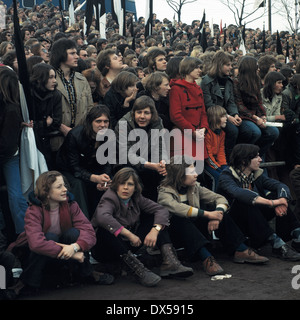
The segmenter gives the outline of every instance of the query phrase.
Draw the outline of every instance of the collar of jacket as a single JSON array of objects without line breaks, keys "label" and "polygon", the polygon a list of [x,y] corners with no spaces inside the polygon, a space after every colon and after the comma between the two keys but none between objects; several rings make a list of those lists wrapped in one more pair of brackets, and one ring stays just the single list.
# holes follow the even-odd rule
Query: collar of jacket
[{"label": "collar of jacket", "polygon": [[[208,75],[205,75],[202,80],[203,81],[205,82],[203,83],[207,83],[207,84],[212,82],[216,83],[218,82],[217,79],[218,79],[216,75],[214,78],[213,78]],[[224,78],[224,79],[227,78],[225,79],[233,83],[233,81],[231,77],[227,76],[225,77]]]},{"label": "collar of jacket", "polygon": [[[63,232],[71,228],[72,227],[72,223],[70,214],[69,209],[69,203],[73,202],[74,200],[74,196],[70,193],[68,193],[68,201],[65,201],[61,203],[59,207],[60,225]],[[44,207],[39,199],[35,197],[34,192],[29,193],[29,200],[32,205],[35,205],[41,208],[41,212],[43,217],[43,231],[45,234],[51,225],[50,214],[48,210]]]},{"label": "collar of jacket", "polygon": [[[132,116],[132,112],[130,111],[124,115],[119,121],[126,121],[130,128],[130,130],[135,129],[143,129],[141,128],[140,128],[136,125],[134,120]],[[160,117],[159,117],[158,121],[155,122],[150,124],[148,127],[150,128],[148,129],[162,129],[162,121]]]},{"label": "collar of jacket", "polygon": [[195,87],[197,88],[199,87],[197,83],[195,81],[191,83],[192,82],[189,82],[184,79],[179,79],[169,84],[172,86],[177,85],[177,86],[187,88],[191,87]]},{"label": "collar of jacket", "polygon": [[[232,166],[230,166],[229,169],[234,177],[239,181],[241,181],[241,177],[240,177]],[[263,169],[259,168],[258,170],[254,172],[254,178],[253,182],[254,181],[263,174]]]},{"label": "collar of jacket", "polygon": [[[188,203],[189,205],[194,206],[193,195],[195,192],[196,187],[200,186],[200,183],[198,182],[197,181],[195,186],[188,187],[187,191],[187,195]],[[180,199],[180,195],[178,191],[174,188],[170,186],[159,186],[158,188],[159,192],[160,190],[163,191],[170,193],[175,196],[178,200]]]}]

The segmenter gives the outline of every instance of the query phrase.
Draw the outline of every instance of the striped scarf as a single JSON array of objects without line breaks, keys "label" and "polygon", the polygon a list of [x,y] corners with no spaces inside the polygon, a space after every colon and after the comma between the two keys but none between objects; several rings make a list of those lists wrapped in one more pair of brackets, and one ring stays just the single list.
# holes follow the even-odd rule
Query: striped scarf
[{"label": "striped scarf", "polygon": [[75,71],[71,71],[70,75],[70,79],[68,81],[64,76],[64,75],[63,71],[59,68],[57,70],[57,73],[62,81],[63,84],[68,94],[68,100],[70,105],[71,113],[71,123],[70,127],[72,128],[75,127],[76,113],[77,106],[76,103],[76,92],[74,82]]}]

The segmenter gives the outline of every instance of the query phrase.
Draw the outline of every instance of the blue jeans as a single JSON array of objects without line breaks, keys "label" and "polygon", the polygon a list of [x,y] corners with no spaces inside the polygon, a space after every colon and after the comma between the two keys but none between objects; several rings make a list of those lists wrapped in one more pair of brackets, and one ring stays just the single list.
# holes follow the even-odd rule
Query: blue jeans
[{"label": "blue jeans", "polygon": [[224,127],[225,134],[226,132],[225,139],[225,151],[227,162],[229,162],[230,156],[231,153],[233,148],[235,145],[239,135],[239,127],[235,125],[228,121],[227,122],[225,129]]},{"label": "blue jeans", "polygon": [[270,147],[278,137],[279,136],[279,132],[278,128],[274,127],[270,127],[262,128],[258,127],[254,122],[247,120],[243,120],[241,126],[240,125],[239,138],[239,142],[244,143],[255,144],[259,146],[260,148],[260,154],[261,156],[265,154]]},{"label": "blue jeans", "polygon": [[20,170],[19,163],[19,155],[16,155],[5,162],[2,166],[8,193],[8,198],[9,206],[14,224],[15,228],[15,231],[18,235],[24,231],[24,221],[25,213],[28,207],[27,201],[23,195],[21,188]]},{"label": "blue jeans", "polygon": [[215,169],[210,166],[206,163],[204,169],[209,173],[210,173],[215,181],[215,190],[211,190],[213,191],[217,190],[218,182],[220,175],[225,168],[229,166],[226,165],[223,165],[219,168]]}]

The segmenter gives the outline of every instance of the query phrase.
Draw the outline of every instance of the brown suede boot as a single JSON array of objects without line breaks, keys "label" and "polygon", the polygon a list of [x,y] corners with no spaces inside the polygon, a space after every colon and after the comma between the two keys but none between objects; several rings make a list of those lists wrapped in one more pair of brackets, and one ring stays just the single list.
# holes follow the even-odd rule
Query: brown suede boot
[{"label": "brown suede boot", "polygon": [[176,277],[185,278],[189,277],[193,275],[193,270],[192,268],[183,266],[180,261],[179,261],[174,248],[172,244],[163,244],[160,249],[163,261],[161,266],[160,269],[160,276],[163,277],[172,276]]}]

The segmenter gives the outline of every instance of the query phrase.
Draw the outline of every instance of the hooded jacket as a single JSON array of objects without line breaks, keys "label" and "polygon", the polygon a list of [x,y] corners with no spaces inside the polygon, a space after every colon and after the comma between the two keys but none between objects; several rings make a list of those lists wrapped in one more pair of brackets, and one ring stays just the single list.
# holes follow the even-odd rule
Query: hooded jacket
[{"label": "hooded jacket", "polygon": [[[169,94],[170,110],[170,118],[173,124],[182,131],[183,133],[185,129],[189,129],[193,132],[197,129],[203,128],[208,129],[209,127],[205,107],[202,89],[195,82],[191,83],[186,81],[182,79],[170,82],[171,89]],[[188,154],[191,156],[195,156],[196,145],[196,141],[193,137],[192,142],[192,154]],[[204,147],[204,158],[207,158],[207,153]],[[183,142],[184,145],[184,139]]]},{"label": "hooded jacket", "polygon": [[[29,196],[30,204],[25,215],[25,231],[19,235],[15,243],[11,244],[8,250],[12,250],[15,246],[19,246],[28,243],[30,250],[38,254],[48,256],[55,259],[61,250],[61,247],[51,240],[47,240],[45,236],[50,226],[50,213],[35,196],[32,191]],[[60,218],[60,224],[62,232],[73,227],[80,231],[80,234],[76,242],[80,247],[82,251],[88,251],[95,245],[96,241],[95,232],[90,222],[82,212],[74,198],[72,194],[68,193],[69,197],[68,200],[60,204],[59,212]]]}]

